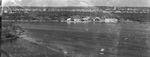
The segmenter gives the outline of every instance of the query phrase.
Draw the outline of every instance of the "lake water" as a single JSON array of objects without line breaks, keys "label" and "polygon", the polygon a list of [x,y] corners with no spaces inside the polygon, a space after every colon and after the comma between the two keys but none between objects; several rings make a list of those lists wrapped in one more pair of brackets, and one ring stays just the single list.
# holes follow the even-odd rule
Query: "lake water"
[{"label": "lake water", "polygon": [[17,39],[17,40],[10,43],[3,44],[3,46],[4,50],[16,57],[60,57],[150,57],[150,24],[134,23],[78,23],[74,24],[60,23],[16,23],[14,24],[22,26],[26,31],[26,35],[24,37],[24,38]]}]

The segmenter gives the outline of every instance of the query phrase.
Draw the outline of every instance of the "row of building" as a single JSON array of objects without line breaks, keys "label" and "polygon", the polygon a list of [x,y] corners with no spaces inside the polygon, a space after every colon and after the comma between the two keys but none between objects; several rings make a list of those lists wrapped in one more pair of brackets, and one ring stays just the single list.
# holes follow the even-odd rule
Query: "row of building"
[{"label": "row of building", "polygon": [[118,19],[114,18],[105,18],[95,17],[93,18],[89,17],[86,17],[82,18],[78,19],[80,18],[69,18],[66,20],[61,22],[110,22],[117,23],[118,21]]},{"label": "row of building", "polygon": [[11,8],[13,9],[9,8],[5,8],[4,13],[8,13],[8,11],[17,12],[21,11],[25,12],[36,11],[65,11],[78,12],[97,12],[110,13],[149,13],[150,11],[150,9],[148,8],[144,9],[138,8],[122,8],[120,7],[121,8],[117,7],[112,8],[114,7],[110,8],[100,8],[96,7],[90,8],[68,8],[70,7],[66,8],[38,8],[34,7],[36,8]]}]

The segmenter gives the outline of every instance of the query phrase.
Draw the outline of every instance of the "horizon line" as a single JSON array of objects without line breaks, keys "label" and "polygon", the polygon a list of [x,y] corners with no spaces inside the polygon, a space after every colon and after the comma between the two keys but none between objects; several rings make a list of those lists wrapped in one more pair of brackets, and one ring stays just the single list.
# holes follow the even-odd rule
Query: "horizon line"
[{"label": "horizon line", "polygon": [[0,6],[1,7],[146,7],[150,8],[150,7],[146,6]]}]

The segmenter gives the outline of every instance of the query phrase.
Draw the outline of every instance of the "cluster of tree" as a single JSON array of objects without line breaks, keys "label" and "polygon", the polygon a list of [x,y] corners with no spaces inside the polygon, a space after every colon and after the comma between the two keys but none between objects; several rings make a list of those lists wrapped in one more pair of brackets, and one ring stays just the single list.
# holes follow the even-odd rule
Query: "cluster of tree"
[{"label": "cluster of tree", "polygon": [[19,35],[23,34],[24,30],[19,26],[15,25],[13,25],[10,23],[2,23],[2,27],[1,30],[2,28],[1,33],[2,33],[1,36],[1,40],[2,42],[7,40],[11,40],[19,38]]},{"label": "cluster of tree", "polygon": [[128,19],[133,21],[144,22],[150,22],[150,18],[149,20],[150,16],[150,13],[118,13],[117,15],[125,19]]},{"label": "cluster of tree", "polygon": [[37,11],[33,12],[31,12],[25,13],[24,12],[9,14],[3,14],[3,16],[2,16],[4,20],[35,20],[40,21],[38,20],[46,21],[57,20],[58,21],[62,20],[66,20],[66,19],[71,17],[74,16],[78,16],[83,17],[87,16],[98,17],[111,17],[119,19],[129,19],[135,21],[145,22],[146,21],[150,21],[148,18],[150,18],[150,14],[148,13],[116,13],[118,14],[114,13],[107,13],[93,12],[77,12],[63,11],[45,11],[43,12]]}]

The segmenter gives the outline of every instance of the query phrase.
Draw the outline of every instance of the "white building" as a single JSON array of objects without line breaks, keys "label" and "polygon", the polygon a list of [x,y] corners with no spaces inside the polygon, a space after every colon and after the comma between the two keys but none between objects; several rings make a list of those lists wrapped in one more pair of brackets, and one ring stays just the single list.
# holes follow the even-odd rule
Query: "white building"
[{"label": "white building", "polygon": [[110,22],[114,22],[112,23],[116,22],[115,23],[119,21],[115,18],[107,18],[103,21],[107,23]]}]

